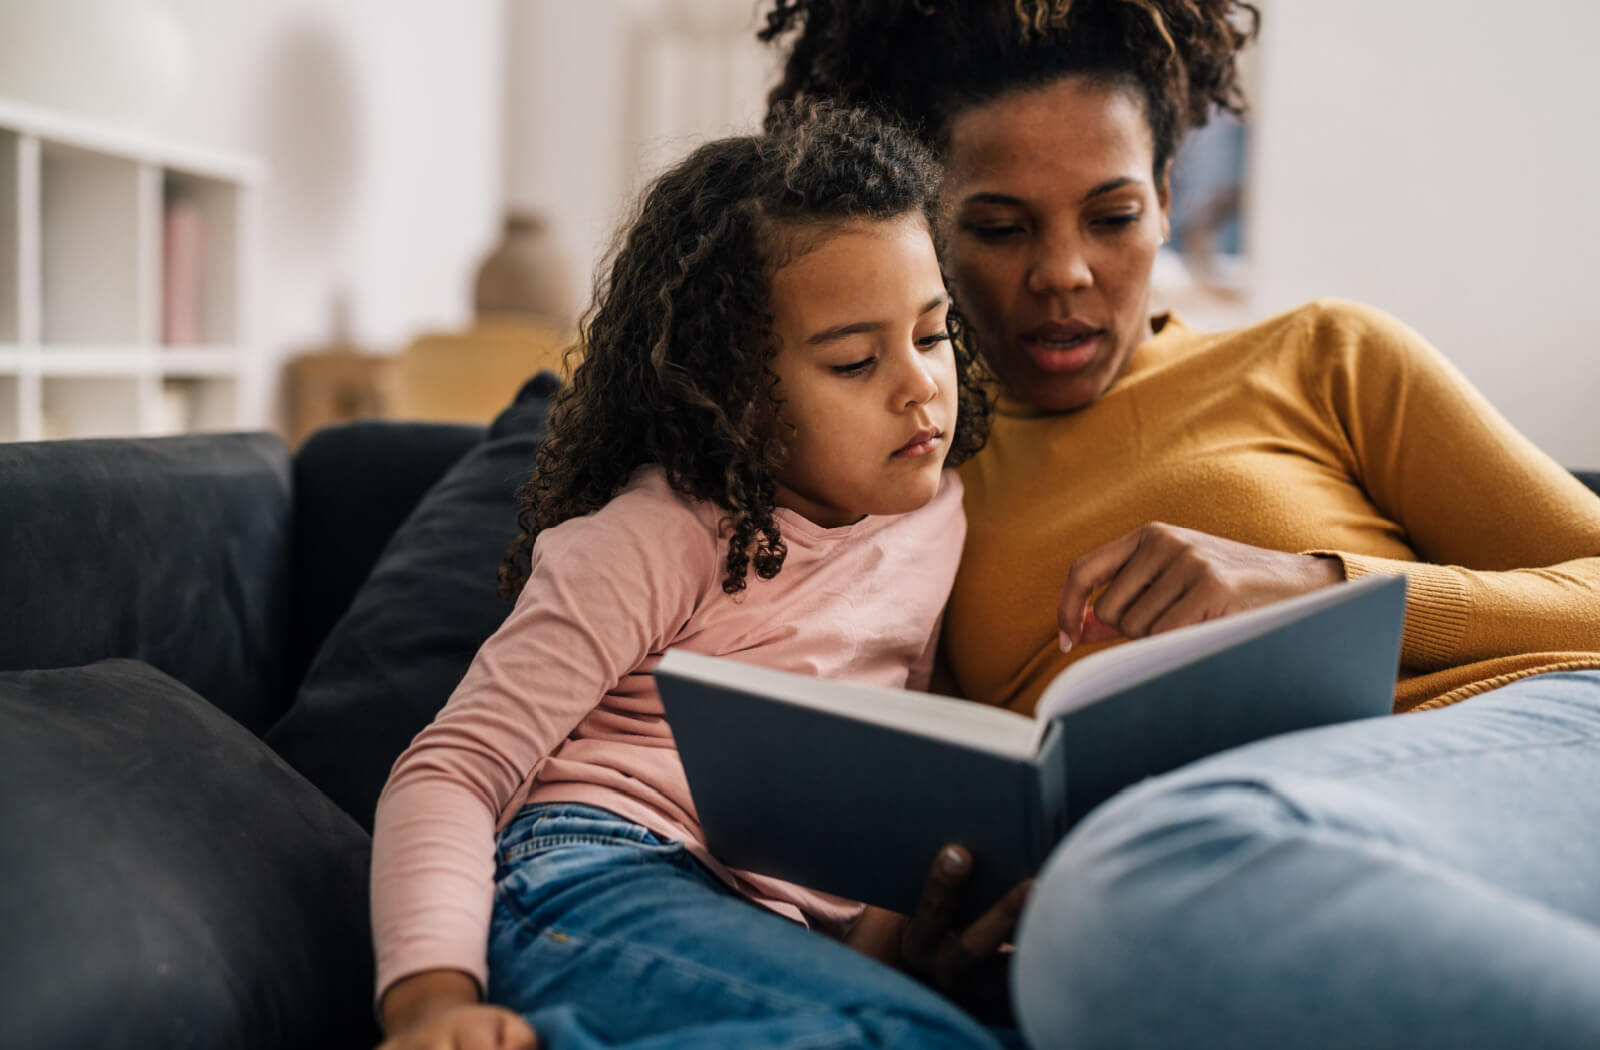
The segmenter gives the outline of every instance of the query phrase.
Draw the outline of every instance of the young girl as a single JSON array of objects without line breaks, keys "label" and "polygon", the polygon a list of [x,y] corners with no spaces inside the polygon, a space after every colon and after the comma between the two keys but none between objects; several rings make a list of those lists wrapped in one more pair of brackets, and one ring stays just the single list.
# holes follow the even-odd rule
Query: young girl
[{"label": "young girl", "polygon": [[983,444],[988,410],[942,280],[929,230],[938,168],[908,135],[858,112],[793,110],[764,135],[705,145],[655,183],[617,254],[584,332],[585,357],[559,400],[519,517],[524,527],[502,580],[518,601],[438,716],[397,762],[376,812],[372,896],[381,1013],[390,1046],[499,1047],[540,1046],[994,1046],[997,1037],[914,981],[800,925],[848,937],[860,906],[759,875],[726,869],[709,856],[649,671],[674,646],[793,671],[893,686],[923,687],[965,530],[955,466]]}]

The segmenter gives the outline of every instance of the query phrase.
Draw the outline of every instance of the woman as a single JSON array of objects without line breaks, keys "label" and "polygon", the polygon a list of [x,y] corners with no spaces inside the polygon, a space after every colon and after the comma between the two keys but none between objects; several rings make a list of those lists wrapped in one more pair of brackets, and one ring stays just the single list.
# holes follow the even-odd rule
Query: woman
[{"label": "woman", "polygon": [[777,2],[761,35],[789,40],[788,66],[772,100],[809,95],[878,104],[915,128],[948,164],[941,223],[945,262],[1001,392],[989,448],[965,467],[968,543],[946,621],[944,655],[960,693],[1029,711],[1047,681],[1098,642],[1164,631],[1374,572],[1406,574],[1410,591],[1395,709],[1413,714],[1283,737],[1216,757],[1122,794],[1077,827],[1043,871],[1020,925],[1014,995],[1023,1029],[1035,1046],[1502,1046],[1529,1037],[1539,1046],[1591,1046],[1600,1035],[1600,588],[1600,501],[1512,429],[1425,341],[1390,317],[1354,305],[1322,301],[1238,331],[1203,336],[1148,309],[1151,267],[1167,232],[1168,170],[1184,128],[1203,122],[1213,106],[1239,108],[1235,55],[1253,33],[1254,9],[1224,0],[1018,0],[1014,3]]}]

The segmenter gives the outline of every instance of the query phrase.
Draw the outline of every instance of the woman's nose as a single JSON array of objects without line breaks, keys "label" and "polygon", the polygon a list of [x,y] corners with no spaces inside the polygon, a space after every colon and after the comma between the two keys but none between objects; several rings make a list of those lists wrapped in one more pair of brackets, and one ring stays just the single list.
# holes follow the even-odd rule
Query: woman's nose
[{"label": "woman's nose", "polygon": [[1094,278],[1080,238],[1074,237],[1062,237],[1041,241],[1027,272],[1027,287],[1029,292],[1036,295],[1047,295],[1081,290],[1093,286]]}]

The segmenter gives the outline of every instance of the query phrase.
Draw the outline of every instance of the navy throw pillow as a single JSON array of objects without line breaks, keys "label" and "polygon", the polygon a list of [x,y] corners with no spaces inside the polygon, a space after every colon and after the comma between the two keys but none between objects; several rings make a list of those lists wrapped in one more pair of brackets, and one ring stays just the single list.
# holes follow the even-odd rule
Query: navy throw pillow
[{"label": "navy throw pillow", "polygon": [[497,570],[517,533],[515,491],[530,474],[559,379],[548,371],[532,378],[490,428],[486,441],[466,454],[423,497],[395,534],[312,662],[289,711],[267,735],[267,743],[369,831],[377,801],[395,759],[442,706],[467,669],[476,650],[503,621],[511,606],[497,594]]},{"label": "navy throw pillow", "polygon": [[1,1045],[18,1047],[179,1048],[343,1048],[375,1045],[368,895],[369,837],[244,727],[175,679],[141,661],[116,659],[68,669],[0,672],[0,973]]}]

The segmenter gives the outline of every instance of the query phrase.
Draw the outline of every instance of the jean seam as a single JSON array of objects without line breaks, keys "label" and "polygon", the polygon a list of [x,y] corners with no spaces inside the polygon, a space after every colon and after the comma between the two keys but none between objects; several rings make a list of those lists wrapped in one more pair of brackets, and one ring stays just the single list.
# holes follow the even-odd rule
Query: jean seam
[{"label": "jean seam", "polygon": [[1560,740],[1546,740],[1523,743],[1452,750],[1444,753],[1354,762],[1329,770],[1306,774],[1294,774],[1308,780],[1322,779],[1342,780],[1361,773],[1385,770],[1403,766],[1412,768],[1493,754],[1509,754],[1546,749],[1556,749],[1594,743],[1600,737],[1579,734]]},{"label": "jean seam", "polygon": [[609,937],[595,938],[555,924],[540,928],[515,899],[507,899],[503,902],[514,915],[519,926],[536,936],[558,935],[562,943],[580,949],[606,948],[625,956],[666,963],[678,971],[705,980],[749,1002],[760,1003],[791,1012],[827,1012],[826,1008],[808,1000],[796,998],[729,975],[680,956]]},{"label": "jean seam", "polygon": [[544,849],[568,845],[628,846],[652,853],[665,854],[687,849],[682,843],[658,840],[654,843],[624,836],[587,833],[545,835],[529,838],[501,850],[503,862],[509,863]]}]

